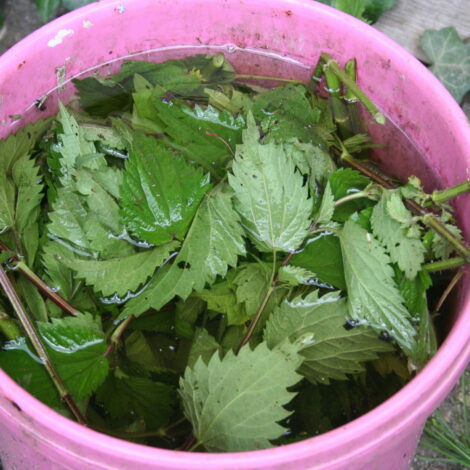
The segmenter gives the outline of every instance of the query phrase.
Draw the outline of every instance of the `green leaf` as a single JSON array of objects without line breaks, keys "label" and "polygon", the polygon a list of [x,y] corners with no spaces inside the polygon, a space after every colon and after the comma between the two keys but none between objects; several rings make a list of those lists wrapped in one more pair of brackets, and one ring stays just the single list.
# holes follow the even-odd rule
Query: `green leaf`
[{"label": "green leaf", "polygon": [[365,323],[375,329],[385,331],[396,340],[405,353],[410,354],[416,345],[414,337],[415,331],[410,321],[410,315],[404,305],[404,301],[393,280],[393,270],[390,265],[390,259],[376,239],[352,221],[348,221],[344,225],[340,238],[348,296],[348,304],[349,314],[352,319]]},{"label": "green leaf", "polygon": [[364,0],[365,10],[363,16],[372,23],[375,23],[384,12],[389,10],[395,5],[397,0]]},{"label": "green leaf", "polygon": [[301,252],[294,255],[291,259],[290,264],[303,268],[314,273],[319,280],[340,289],[345,290],[346,286],[344,275],[344,270],[340,243],[337,235],[327,232],[322,232],[313,238],[309,239],[305,247]]},{"label": "green leaf", "polygon": [[93,286],[96,292],[100,292],[105,296],[116,295],[121,297],[130,292],[136,291],[153,273],[156,267],[161,265],[179,245],[178,241],[173,241],[154,249],[128,256],[101,261],[72,259],[62,259],[59,261],[75,272],[75,276],[80,279],[84,279],[87,285]]},{"label": "green leaf", "polygon": [[15,187],[12,181],[8,177],[6,173],[0,172],[0,232],[10,228],[14,227],[15,219]]},{"label": "green leaf", "polygon": [[[396,198],[392,199],[392,193],[389,191],[384,191],[380,200],[374,207],[371,219],[371,223],[374,235],[381,241],[390,255],[391,260],[396,263],[409,279],[414,279],[424,261],[424,254],[425,250],[420,238],[419,232],[415,235],[408,234],[404,225],[392,217],[388,208],[389,202],[394,201],[393,207],[396,208],[397,204]],[[412,214],[409,212],[408,219],[412,219]],[[405,215],[403,211],[404,206],[401,211],[401,215]],[[396,215],[396,211],[391,213]]]},{"label": "green leaf", "polygon": [[324,144],[331,141],[335,127],[327,111],[319,106],[319,101],[315,107],[307,96],[305,87],[300,85],[286,84],[271,89],[254,97],[251,111],[256,121],[260,123],[266,141],[285,142],[293,138],[305,143]]},{"label": "green leaf", "polygon": [[215,352],[222,352],[222,349],[218,343],[213,336],[208,333],[206,329],[200,328],[196,330],[189,354],[187,365],[189,367],[193,367],[200,357],[207,365]]},{"label": "green leaf", "polygon": [[157,142],[154,138],[147,137],[141,134],[135,134],[130,157],[127,162],[121,189],[122,199],[121,204],[123,217],[128,229],[144,240],[157,245],[168,242],[175,238],[183,239],[189,227],[200,202],[210,186],[207,175],[190,165]]},{"label": "green leaf", "polygon": [[65,8],[69,10],[73,10],[94,2],[96,0],[61,0],[64,7]]},{"label": "green leaf", "polygon": [[358,326],[351,329],[344,328],[347,318],[347,309],[346,300],[335,293],[330,293],[319,298],[317,290],[303,298],[299,296],[291,301],[284,300],[280,306],[273,312],[268,320],[264,333],[264,337],[269,347],[273,347],[282,342],[287,337],[292,342],[300,341],[303,346],[300,354],[305,359],[299,371],[313,383],[329,383],[329,379],[347,380],[346,374],[353,374],[364,370],[363,362],[376,359],[378,353],[394,350],[391,345],[379,339],[377,333],[370,328],[362,326]]},{"label": "green leaf", "polygon": [[98,153],[93,142],[87,140],[83,131],[78,124],[75,118],[65,107],[60,101],[58,118],[63,128],[63,133],[58,134],[61,144],[56,147],[61,155],[62,175],[60,179],[62,184],[66,186],[70,180],[73,174],[73,170],[79,167],[85,167],[94,170],[105,165],[105,161],[102,155]]},{"label": "green leaf", "polygon": [[[329,180],[330,185],[335,201],[353,193],[363,190],[370,183],[369,179],[358,172],[349,168],[341,168],[330,175]],[[353,213],[366,207],[369,203],[366,199],[362,198],[363,199],[353,200],[340,205],[334,211],[333,219],[340,222],[346,221],[351,215]]]},{"label": "green leaf", "polygon": [[235,207],[241,216],[244,228],[259,250],[266,252],[279,251],[290,252],[296,250],[306,237],[311,221],[310,217],[313,207],[312,200],[308,196],[308,188],[303,183],[303,176],[296,171],[294,162],[288,158],[282,144],[269,143],[264,145],[260,144],[260,134],[252,116],[248,114],[248,128],[243,134],[243,144],[237,147],[236,154],[232,167],[232,172],[229,176],[229,183],[235,193]]},{"label": "green leaf", "polygon": [[157,100],[153,103],[157,111],[159,119],[164,123],[164,131],[171,137],[169,144],[181,151],[189,161],[193,161],[215,176],[223,176],[225,166],[231,157],[230,149],[241,142],[242,130],[245,126],[245,119],[240,116],[235,118],[229,113],[217,110],[211,106],[203,108],[198,105],[192,108],[184,104]]},{"label": "green leaf", "polygon": [[[103,333],[98,331],[96,326],[89,316],[81,316],[64,320],[54,319],[52,323],[38,322],[39,332],[51,360],[65,384],[75,400],[79,401],[88,397],[102,384],[108,373],[108,359],[102,356],[106,349],[106,345]],[[60,402],[57,392],[40,361],[24,338],[6,344],[0,354],[0,365],[14,380],[39,399],[52,406],[57,406]]]},{"label": "green leaf", "polygon": [[45,23],[51,20],[54,16],[61,3],[62,0],[36,0],[36,4],[40,18]]},{"label": "green leaf", "polygon": [[145,422],[147,430],[155,430],[168,424],[173,413],[175,404],[174,391],[171,387],[163,383],[154,381],[147,378],[134,376],[126,376],[122,374],[115,373],[110,375],[96,393],[96,399],[113,418],[124,419],[129,423],[142,418]]},{"label": "green leaf", "polygon": [[39,236],[38,231],[37,220],[39,215],[40,205],[44,195],[42,192],[44,186],[41,182],[41,178],[39,174],[39,169],[36,165],[35,160],[24,157],[17,160],[13,166],[12,171],[13,180],[17,188],[16,206],[15,215],[15,229],[25,249],[27,257],[27,261],[30,266],[33,266],[38,246],[38,242]]},{"label": "green leaf", "polygon": [[462,41],[454,27],[448,27],[438,30],[429,30],[425,31],[421,39],[421,46],[432,64],[430,69],[446,87],[459,104],[465,95],[470,89],[470,46]]},{"label": "green leaf", "polygon": [[281,266],[278,272],[278,280],[281,282],[291,286],[295,286],[309,284],[309,282],[315,277],[315,273],[312,272],[300,267],[289,265]]},{"label": "green leaf", "polygon": [[84,318],[79,318],[74,321],[68,318],[65,322],[54,318],[51,323],[38,323],[39,331],[48,351],[53,364],[57,367],[58,372],[75,400],[81,400],[87,397],[97,389],[104,381],[108,373],[108,360],[103,355],[107,348],[103,332],[99,333],[90,319],[90,325],[84,326]]},{"label": "green leaf", "polygon": [[222,360],[216,352],[207,365],[200,358],[192,368],[186,368],[184,376],[180,380],[180,392],[186,417],[192,423],[195,437],[209,452],[245,451],[271,447],[270,441],[281,436],[285,429],[277,423],[291,414],[283,408],[295,395],[286,389],[298,382],[300,377],[295,371],[300,362],[296,346],[285,342],[282,348],[268,349],[265,343],[261,343],[254,351],[245,346],[236,357],[230,350]]},{"label": "green leaf", "polygon": [[[449,241],[433,231],[432,244],[432,249],[434,254],[436,258],[444,260],[450,257],[451,254],[455,252],[455,247]],[[462,240],[462,233],[459,227],[453,224],[449,223],[444,223],[444,226],[456,237],[460,240]]]},{"label": "green leaf", "polygon": [[342,11],[358,18],[362,20],[366,20],[363,15],[365,10],[365,0],[333,0],[331,4],[334,7]]},{"label": "green leaf", "polygon": [[70,242],[81,250],[85,250],[80,253],[87,255],[91,254],[91,247],[86,233],[87,215],[87,211],[81,198],[68,187],[59,188],[57,200],[52,204],[52,210],[49,214],[50,223],[47,226],[48,232],[52,237]]},{"label": "green leaf", "polygon": [[331,221],[335,210],[335,201],[331,190],[330,183],[328,182],[322,197],[322,201],[320,207],[318,211],[315,215],[314,220],[316,224],[326,224]]},{"label": "green leaf", "polygon": [[213,284],[218,276],[225,276],[229,266],[236,267],[238,256],[246,254],[239,217],[232,207],[231,195],[225,192],[225,186],[219,184],[207,194],[200,205],[180,251],[173,264],[164,266],[154,277],[148,288],[139,296],[128,302],[120,318],[130,315],[139,315],[150,308],[159,309],[175,296],[186,299],[193,290],[200,291],[208,284]]}]

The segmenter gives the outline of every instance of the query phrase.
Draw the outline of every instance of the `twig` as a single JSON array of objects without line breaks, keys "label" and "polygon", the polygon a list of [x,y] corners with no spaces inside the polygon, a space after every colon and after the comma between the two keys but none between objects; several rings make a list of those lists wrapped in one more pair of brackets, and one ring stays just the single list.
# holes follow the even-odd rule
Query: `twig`
[{"label": "twig", "polygon": [[23,328],[34,349],[38,355],[40,359],[58,392],[60,397],[68,406],[79,423],[86,424],[86,419],[81,412],[76,404],[51,361],[45,348],[34,326],[26,312],[9,279],[2,266],[0,264],[0,284],[14,309]]},{"label": "twig", "polygon": [[[66,313],[72,316],[77,316],[80,312],[66,301],[64,298],[59,295],[32,271],[23,261],[19,261],[17,257],[15,256],[11,258],[16,262],[15,268],[19,271],[48,298],[57,305]],[[0,251],[11,251],[4,243],[0,241]]]},{"label": "twig", "polygon": [[130,315],[121,323],[117,327],[114,331],[111,336],[110,343],[107,349],[103,354],[103,357],[107,357],[116,349],[120,339],[131,322],[135,320],[136,316]]},{"label": "twig", "polygon": [[460,280],[463,276],[465,272],[463,269],[461,269],[457,271],[457,272],[453,277],[449,284],[442,294],[437,303],[434,309],[434,312],[438,312],[449,295],[450,293]]}]

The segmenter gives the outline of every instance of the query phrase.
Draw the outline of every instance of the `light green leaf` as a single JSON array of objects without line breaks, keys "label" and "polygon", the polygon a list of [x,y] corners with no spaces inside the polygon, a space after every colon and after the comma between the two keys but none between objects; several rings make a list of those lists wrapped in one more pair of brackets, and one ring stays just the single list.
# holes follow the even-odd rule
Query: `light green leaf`
[{"label": "light green leaf", "polygon": [[178,255],[173,263],[165,266],[157,272],[148,288],[139,296],[128,302],[120,318],[130,315],[139,315],[149,308],[159,309],[175,296],[186,299],[193,290],[200,291],[208,284],[213,284],[218,276],[225,276],[229,266],[236,267],[238,256],[246,254],[239,217],[232,207],[231,195],[226,193],[224,185],[219,185],[207,194],[200,205]]},{"label": "light green leaf", "polygon": [[61,155],[62,175],[60,179],[64,186],[69,182],[75,168],[83,166],[94,170],[106,164],[103,156],[97,152],[94,143],[87,140],[83,131],[78,124],[75,118],[65,107],[60,101],[58,118],[64,132],[58,135],[61,144],[56,147]]},{"label": "light green leaf", "polygon": [[168,424],[174,409],[175,395],[174,391],[169,385],[151,380],[147,378],[134,376],[126,376],[121,373],[110,374],[104,383],[98,390],[96,394],[96,399],[113,418],[125,418],[129,423],[141,418],[145,421],[146,427],[150,432]]},{"label": "light green leaf", "polygon": [[246,313],[250,318],[255,314],[261,303],[268,289],[272,269],[270,264],[258,262],[259,263],[245,263],[240,266],[233,282],[236,287],[236,295],[238,303],[244,305]]},{"label": "light green leaf", "polygon": [[[400,269],[405,272],[406,276],[410,279],[414,279],[424,261],[424,255],[425,249],[419,236],[419,231],[416,236],[409,236],[401,223],[391,216],[388,210],[388,206],[391,200],[391,195],[390,191],[384,191],[380,200],[374,207],[371,218],[372,231],[385,247],[390,255],[392,262],[397,263]],[[410,212],[408,217],[410,220],[412,216]],[[395,200],[394,208],[397,204]]]},{"label": "light green leaf", "polygon": [[333,0],[331,4],[334,7],[342,11],[358,18],[364,21],[366,20],[363,15],[365,11],[365,0]]},{"label": "light green leaf", "polygon": [[277,423],[291,414],[283,408],[295,395],[286,389],[298,382],[300,377],[295,371],[300,363],[297,346],[285,342],[282,348],[268,349],[265,343],[261,343],[254,351],[245,346],[236,357],[230,350],[222,360],[216,352],[207,365],[200,358],[192,368],[186,368],[184,376],[180,380],[180,392],[186,417],[192,424],[195,437],[210,452],[231,452],[261,449],[271,447],[270,441],[281,436],[285,429]]},{"label": "light green leaf", "polygon": [[57,198],[52,206],[52,210],[49,214],[50,222],[47,227],[49,234],[56,238],[65,240],[74,245],[80,249],[85,250],[83,254],[90,254],[91,248],[86,234],[85,225],[87,222],[87,211],[81,198],[68,187],[64,187],[59,189]]},{"label": "light green leaf", "polygon": [[280,282],[285,283],[291,286],[296,286],[304,284],[308,284],[312,279],[316,277],[315,273],[298,266],[287,265],[281,267],[278,272],[278,278]]},{"label": "light green leaf", "polygon": [[87,285],[93,286],[96,292],[100,292],[105,296],[115,295],[119,296],[123,296],[129,292],[136,291],[153,273],[156,267],[161,265],[179,245],[178,241],[174,241],[147,251],[123,257],[100,261],[93,260],[63,259],[59,261],[75,272],[75,276],[80,279],[84,279]]},{"label": "light green leaf", "polygon": [[12,181],[8,177],[6,173],[0,172],[0,231],[3,231],[8,228],[13,228],[15,221],[15,187]]},{"label": "light green leaf", "polygon": [[232,167],[232,172],[229,176],[229,183],[235,193],[235,207],[241,216],[244,228],[259,250],[266,252],[278,251],[291,252],[298,248],[306,236],[310,225],[310,217],[313,205],[312,201],[308,196],[308,188],[303,183],[303,177],[295,168],[295,163],[287,157],[285,150],[282,144],[269,143],[264,145],[260,144],[260,135],[252,116],[248,115],[248,127],[243,134],[243,144],[237,146],[235,158]]},{"label": "light green leaf", "polygon": [[189,367],[193,367],[199,358],[203,358],[202,359],[206,365],[207,364],[215,352],[222,352],[222,349],[214,337],[208,333],[204,328],[198,328],[195,333],[192,345],[189,354],[187,365]]},{"label": "light green leaf", "polygon": [[183,239],[201,200],[210,186],[207,176],[161,145],[153,138],[147,137],[142,134],[135,134],[130,157],[127,161],[123,184],[121,189],[122,199],[121,206],[125,223],[129,230],[150,243],[159,244],[166,243],[174,238]]},{"label": "light green leaf", "polygon": [[331,189],[329,181],[326,186],[323,194],[322,201],[320,207],[318,211],[315,215],[314,219],[317,224],[326,224],[332,220],[333,214],[335,210],[335,201]]},{"label": "light green leaf", "polygon": [[[451,254],[455,252],[455,247],[450,242],[433,231],[432,244],[432,249],[434,254],[436,258],[444,260],[448,258]],[[462,233],[460,229],[456,225],[449,223],[444,223],[444,226],[456,237],[460,240],[462,240]]]},{"label": "light green leaf", "polygon": [[351,221],[347,221],[340,235],[340,240],[344,266],[344,271],[347,288],[349,314],[352,319],[363,322],[375,329],[385,331],[396,340],[405,353],[410,354],[416,346],[414,329],[410,321],[410,315],[404,305],[404,301],[393,280],[393,271],[390,265],[390,259],[376,239],[367,232]]},{"label": "light green leaf", "polygon": [[343,380],[347,379],[346,374],[353,374],[364,370],[363,362],[376,359],[378,353],[394,350],[392,346],[378,338],[378,334],[368,327],[358,326],[351,329],[344,328],[347,320],[347,309],[346,300],[335,293],[330,293],[318,298],[318,291],[315,291],[303,298],[299,296],[291,301],[286,300],[273,312],[268,320],[264,333],[264,337],[269,347],[273,347],[282,342],[287,337],[292,342],[299,341],[304,346],[300,354],[305,359],[299,371],[313,383],[329,383],[329,379]]},{"label": "light green leaf", "polygon": [[432,64],[430,69],[446,87],[456,100],[460,103],[465,95],[470,89],[470,46],[462,41],[454,27],[448,27],[438,30],[429,30],[425,31],[421,39],[421,46]]}]

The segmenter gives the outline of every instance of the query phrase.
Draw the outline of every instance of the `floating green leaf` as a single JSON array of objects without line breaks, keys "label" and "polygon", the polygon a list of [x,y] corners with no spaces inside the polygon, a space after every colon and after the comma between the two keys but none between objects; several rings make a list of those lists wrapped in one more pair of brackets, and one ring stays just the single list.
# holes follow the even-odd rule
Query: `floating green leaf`
[{"label": "floating green leaf", "polygon": [[231,195],[226,192],[224,185],[219,185],[206,195],[199,208],[184,241],[180,252],[171,265],[164,266],[154,277],[148,288],[139,296],[127,303],[126,307],[120,318],[130,315],[138,315],[150,308],[159,309],[177,295],[185,300],[193,290],[200,291],[208,284],[212,284],[218,276],[224,276],[229,266],[235,267],[239,256],[245,254],[245,249],[239,217],[232,207]]},{"label": "floating green leaf", "polygon": [[297,249],[307,235],[312,209],[312,201],[308,196],[308,189],[303,183],[302,175],[296,171],[294,162],[288,158],[281,144],[268,143],[264,145],[259,142],[260,135],[253,118],[249,115],[248,128],[243,135],[243,144],[237,147],[236,154],[232,167],[232,172],[229,176],[229,182],[235,193],[235,207],[241,216],[244,227],[250,237],[259,249],[264,252],[279,251],[289,252]]},{"label": "floating green leaf", "polygon": [[348,328],[347,322],[347,307],[345,299],[340,297],[337,293],[331,293],[319,298],[318,291],[314,291],[303,298],[299,296],[291,301],[284,300],[273,312],[266,325],[264,337],[269,347],[273,347],[282,342],[287,337],[291,342],[300,341],[303,347],[300,354],[304,359],[300,372],[312,382],[329,383],[330,379],[347,380],[346,374],[356,373],[364,370],[363,363],[377,358],[378,353],[394,350],[391,345],[379,339],[377,333],[371,329],[363,326]]},{"label": "floating green leaf", "polygon": [[390,265],[390,259],[375,238],[352,221],[348,221],[344,225],[340,238],[348,297],[348,304],[349,314],[352,319],[362,322],[378,330],[386,331],[400,346],[406,353],[410,354],[416,345],[414,337],[416,333],[410,321],[410,315],[404,305],[404,301],[393,280],[393,270]]},{"label": "floating green leaf", "polygon": [[222,360],[216,352],[207,365],[200,358],[192,368],[187,368],[180,382],[180,392],[186,417],[192,424],[196,439],[208,450],[212,452],[255,450],[271,447],[270,441],[279,437],[286,430],[277,423],[291,414],[283,408],[292,398],[294,394],[286,389],[299,381],[300,377],[295,371],[300,363],[297,346],[285,342],[281,347],[269,350],[264,342],[254,350],[244,346],[237,356],[230,350]]},{"label": "floating green leaf", "polygon": [[[419,232],[415,235],[407,233],[405,224],[399,222],[393,217],[388,208],[392,195],[389,191],[384,191],[380,200],[373,208],[371,220],[372,228],[375,235],[383,244],[390,255],[392,261],[396,263],[409,279],[414,279],[424,261],[424,247],[420,239]],[[406,208],[403,206],[400,214],[405,215]],[[412,216],[410,212],[407,219],[411,219]],[[397,203],[396,201],[393,207],[396,207]],[[397,214],[396,211],[391,213]]]},{"label": "floating green leaf", "polygon": [[122,211],[126,225],[130,231],[134,233],[142,239],[155,244],[165,243],[175,238],[183,239],[201,200],[210,186],[207,176],[161,145],[155,139],[139,134],[135,134],[130,157],[126,165],[123,184],[121,189],[122,197]]}]

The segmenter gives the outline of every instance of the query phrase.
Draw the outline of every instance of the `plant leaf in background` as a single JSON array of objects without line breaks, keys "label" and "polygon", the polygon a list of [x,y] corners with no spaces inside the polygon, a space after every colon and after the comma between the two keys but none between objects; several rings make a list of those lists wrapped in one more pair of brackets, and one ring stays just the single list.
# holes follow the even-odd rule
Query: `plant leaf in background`
[{"label": "plant leaf in background", "polygon": [[45,23],[54,17],[57,10],[61,4],[61,0],[36,0],[36,4],[40,18]]},{"label": "plant leaf in background", "polygon": [[318,0],[322,3],[324,3],[367,22],[375,23],[384,12],[392,8],[396,4],[396,0]]},{"label": "plant leaf in background", "polygon": [[298,352],[299,346],[285,342],[280,346],[270,351],[264,342],[253,351],[246,345],[237,356],[230,350],[222,360],[216,352],[207,364],[200,358],[192,368],[187,368],[184,375],[180,380],[180,392],[186,417],[192,423],[196,439],[210,452],[239,451],[268,448],[272,446],[269,441],[280,437],[286,429],[277,423],[291,414],[284,407],[295,395],[286,389],[297,383],[301,377],[295,371],[301,361]]},{"label": "plant leaf in background", "polygon": [[436,76],[440,80],[459,103],[461,102],[464,96],[470,89],[470,46],[464,43],[459,37],[457,32],[454,27],[448,27],[440,30],[431,30],[425,31],[421,39],[421,46],[429,59],[431,63],[430,69]]}]

